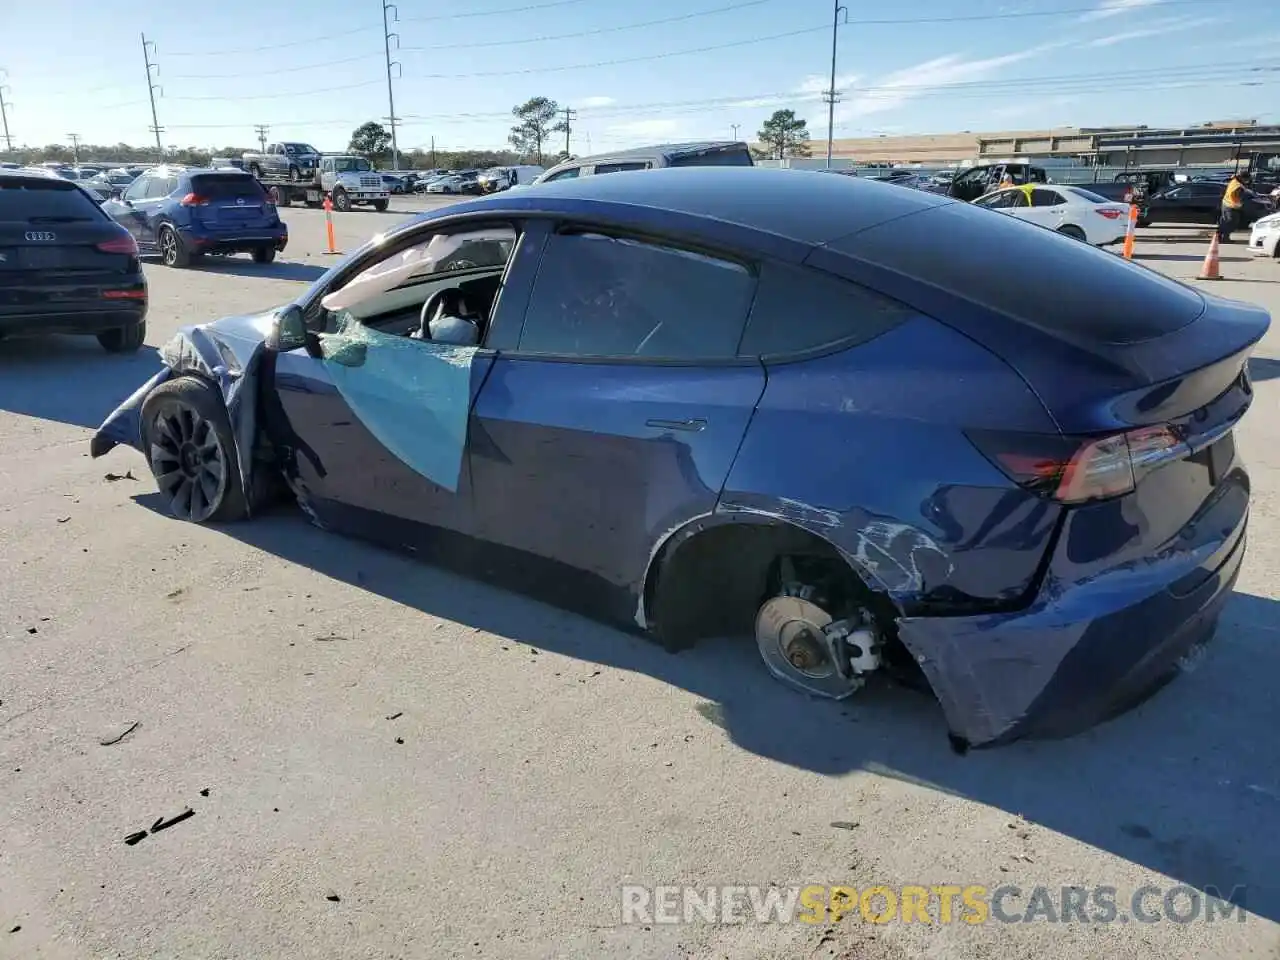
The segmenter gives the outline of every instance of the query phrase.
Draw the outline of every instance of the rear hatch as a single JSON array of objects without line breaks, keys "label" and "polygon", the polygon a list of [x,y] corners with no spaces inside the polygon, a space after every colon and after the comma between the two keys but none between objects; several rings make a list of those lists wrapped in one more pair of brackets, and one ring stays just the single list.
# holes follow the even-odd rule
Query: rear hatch
[{"label": "rear hatch", "polygon": [[104,286],[127,286],[140,279],[134,243],[120,227],[111,221],[81,189],[67,181],[49,177],[0,175],[0,313],[50,313],[71,308],[71,304],[100,303]]},{"label": "rear hatch", "polygon": [[277,212],[259,183],[250,174],[226,172],[193,175],[191,179],[193,196],[184,200],[184,204],[195,207],[197,219],[207,227],[223,231],[262,230],[274,227],[278,221]]},{"label": "rear hatch", "polygon": [[[861,261],[835,260],[823,249],[810,258],[813,263],[876,286],[969,335],[1008,362],[1032,388],[1061,431],[1058,436],[989,435],[972,439],[1017,481],[1075,507],[1110,501],[1137,492],[1137,502],[1123,513],[1106,513],[1113,546],[1132,534],[1132,545],[1105,552],[1110,563],[1132,548],[1135,561],[1176,543],[1191,550],[1184,528],[1194,520],[1204,538],[1235,527],[1247,508],[1247,479],[1237,470],[1231,432],[1252,401],[1247,359],[1270,325],[1270,315],[1259,307],[1210,295],[1108,253],[1012,218],[991,216],[966,204],[951,203],[900,218],[831,244]],[[1201,524],[1215,504],[1237,516],[1218,515]]]}]

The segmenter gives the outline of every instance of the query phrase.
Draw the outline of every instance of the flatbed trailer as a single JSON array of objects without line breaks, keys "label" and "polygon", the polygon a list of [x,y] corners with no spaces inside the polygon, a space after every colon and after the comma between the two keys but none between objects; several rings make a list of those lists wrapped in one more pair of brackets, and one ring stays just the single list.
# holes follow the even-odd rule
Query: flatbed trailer
[{"label": "flatbed trailer", "polygon": [[259,182],[277,207],[290,205],[296,201],[304,203],[307,207],[320,208],[327,194],[318,183],[303,183],[284,181],[268,178],[259,178]]},{"label": "flatbed trailer", "polygon": [[[334,210],[346,212],[358,205],[367,205],[380,212],[385,211],[389,204],[389,194],[379,174],[374,171],[335,171],[333,157],[327,156],[322,159],[313,180],[300,181],[269,175],[258,176],[258,181],[277,206],[290,206],[295,200],[313,208],[320,207],[327,196],[332,201]],[[333,185],[326,189],[325,182]]]}]

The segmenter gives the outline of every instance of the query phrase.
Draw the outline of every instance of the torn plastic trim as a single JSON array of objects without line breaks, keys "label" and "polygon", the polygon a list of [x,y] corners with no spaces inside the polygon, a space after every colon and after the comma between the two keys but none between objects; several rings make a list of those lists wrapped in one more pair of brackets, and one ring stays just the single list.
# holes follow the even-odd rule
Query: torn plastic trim
[{"label": "torn plastic trim", "polygon": [[[150,392],[159,384],[175,377],[190,375],[199,376],[218,389],[226,409],[236,448],[235,452],[244,491],[253,491],[254,454],[257,426],[257,403],[258,373],[265,348],[265,329],[274,315],[273,311],[251,318],[232,318],[182,329],[157,352],[164,367],[139,387],[105,419],[90,442],[90,455],[96,458],[124,443],[146,454],[141,408]],[[229,324],[235,331],[234,335],[219,329],[219,324]],[[252,497],[248,497],[250,513],[253,508]]]}]

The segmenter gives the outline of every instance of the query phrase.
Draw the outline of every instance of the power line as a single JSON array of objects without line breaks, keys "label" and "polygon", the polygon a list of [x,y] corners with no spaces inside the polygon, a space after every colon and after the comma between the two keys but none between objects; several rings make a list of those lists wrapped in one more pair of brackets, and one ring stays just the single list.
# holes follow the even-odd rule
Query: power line
[{"label": "power line", "polygon": [[380,79],[353,84],[346,84],[332,87],[318,88],[270,94],[229,97],[225,94],[219,95],[201,96],[167,97],[167,100],[191,102],[216,101],[227,103],[255,100],[289,99],[306,98],[313,94],[342,91],[380,85],[384,82]]},{"label": "power line", "polygon": [[471,43],[454,43],[431,46],[419,46],[403,48],[407,51],[421,52],[426,51],[469,49],[520,45],[590,37],[688,21],[770,3],[776,0],[745,0],[710,9],[695,11],[679,15],[609,27],[598,28],[570,33],[506,40],[483,41]]},{"label": "power line", "polygon": [[[917,25],[996,21],[1067,16],[1097,12],[1097,6],[1078,6],[1056,9],[1003,13],[929,17],[882,18],[849,19],[846,24],[853,26]],[[374,32],[376,25],[266,45],[209,51],[167,51],[167,57],[202,58],[258,53],[309,45],[331,40],[346,39],[356,34]],[[398,22],[415,23],[451,21],[538,11],[583,3],[588,0],[551,0],[546,2],[478,11],[405,18]],[[436,49],[460,49],[568,39],[661,24],[661,20],[577,33],[509,41],[487,41],[470,44],[451,44],[439,47],[405,48],[417,50]],[[1228,3],[1232,0],[1158,0],[1160,8]],[[722,8],[682,16],[669,22],[721,12]],[[208,75],[207,79],[225,79],[244,74]],[[355,62],[365,57],[327,62],[332,63]],[[324,64],[308,65],[305,69],[321,68]],[[255,75],[264,75],[255,69]],[[756,0],[762,3],[771,0]]]},{"label": "power line", "polygon": [[[255,68],[252,72],[252,77],[275,76],[317,69],[326,69],[338,65],[384,59],[374,54],[367,54],[352,57],[322,61],[317,63],[298,65],[293,67],[270,70],[259,70]],[[241,71],[223,74],[201,74],[172,76],[171,79],[182,80],[205,80],[240,79],[245,77],[245,71]]]},{"label": "power line", "polygon": [[[969,81],[940,85],[894,86],[865,85],[845,92],[867,98],[931,96],[986,97],[1008,93],[1023,97],[1030,88],[1048,85],[1054,93],[1083,93],[1136,88],[1170,88],[1198,83],[1223,81],[1255,74],[1280,74],[1280,62],[1267,61],[1226,64],[1204,63],[1173,67],[1052,75],[994,80]],[[766,108],[787,103],[824,103],[825,91],[808,92],[791,90],[672,101],[645,102],[576,109],[573,113],[587,115],[594,122],[646,113],[704,112],[708,109],[747,107]],[[494,123],[508,120],[510,112],[407,114],[398,116],[399,124],[418,126],[446,122]],[[308,126],[358,124],[366,118],[293,118],[275,123]],[[218,124],[174,124],[171,129],[232,129],[242,126],[236,123]],[[1250,85],[1254,80],[1240,79],[1237,85]],[[1280,82],[1279,75],[1265,82]]]}]

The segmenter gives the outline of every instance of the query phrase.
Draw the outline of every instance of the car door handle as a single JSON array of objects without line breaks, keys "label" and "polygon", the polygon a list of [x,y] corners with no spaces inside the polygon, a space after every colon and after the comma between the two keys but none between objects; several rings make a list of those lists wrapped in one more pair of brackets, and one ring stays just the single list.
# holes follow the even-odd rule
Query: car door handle
[{"label": "car door handle", "polygon": [[700,432],[708,425],[705,419],[698,418],[679,420],[655,419],[646,419],[646,426],[653,428],[685,431],[690,432]]}]

